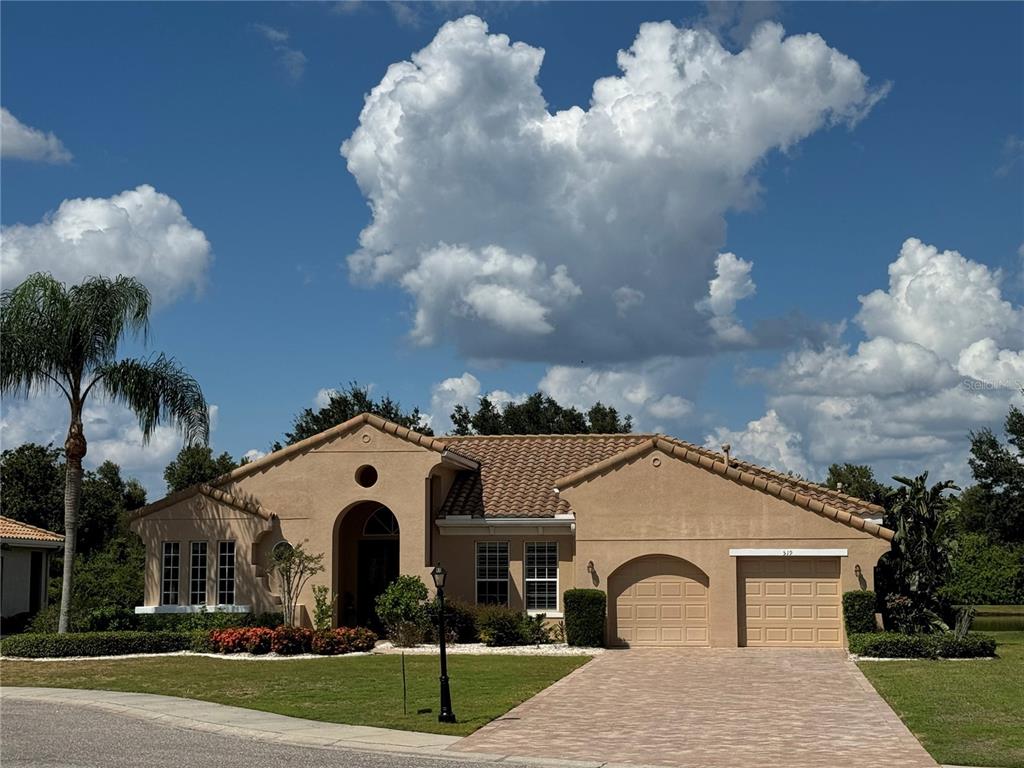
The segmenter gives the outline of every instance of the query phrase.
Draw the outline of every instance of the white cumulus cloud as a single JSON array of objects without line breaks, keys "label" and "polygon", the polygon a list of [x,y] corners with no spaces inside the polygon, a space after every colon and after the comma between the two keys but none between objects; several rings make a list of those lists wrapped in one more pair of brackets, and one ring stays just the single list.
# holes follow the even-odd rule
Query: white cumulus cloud
[{"label": "white cumulus cloud", "polygon": [[803,457],[802,436],[785,425],[774,410],[769,410],[763,417],[749,422],[743,430],[736,431],[720,428],[706,438],[706,445],[718,451],[722,445],[729,444],[733,456],[738,459],[760,463],[785,472],[791,472],[811,480],[817,479],[818,471]]},{"label": "white cumulus cloud", "polygon": [[[340,150],[374,213],[348,263],[353,280],[403,286],[414,302],[413,338],[427,344],[442,337],[470,357],[616,363],[664,354],[698,354],[722,343],[696,305],[706,295],[724,239],[726,212],[749,206],[758,194],[757,172],[765,158],[832,124],[856,124],[885,92],[871,86],[858,64],[813,34],[787,36],[777,23],[759,25],[744,50],[732,54],[706,29],[680,29],[668,22],[643,24],[629,49],[618,52],[619,75],[596,80],[589,105],[550,112],[538,83],[544,50],[490,31],[480,18],[468,16],[443,25],[433,40],[409,60],[393,64],[368,95],[357,128]],[[725,319],[722,333],[736,337],[743,329]]]},{"label": "white cumulus cloud", "polygon": [[5,108],[0,107],[0,156],[10,158],[54,164],[64,164],[72,161],[72,155],[56,135],[24,124]]},{"label": "white cumulus cloud", "polygon": [[77,198],[63,201],[57,210],[36,224],[4,226],[0,234],[0,269],[5,286],[14,286],[31,272],[48,271],[62,281],[73,283],[93,275],[114,276],[120,274],[136,276],[149,288],[157,304],[168,304],[188,292],[202,290],[212,258],[210,245],[204,233],[189,222],[177,201],[146,184],[107,198]]},{"label": "white cumulus cloud", "polygon": [[744,260],[731,253],[719,253],[715,260],[715,269],[716,275],[709,283],[708,295],[696,304],[697,310],[711,314],[709,324],[717,336],[724,342],[738,344],[747,344],[753,342],[753,337],[739,322],[735,316],[735,308],[739,301],[755,294],[756,287],[751,277],[752,263]]},{"label": "white cumulus cloud", "polygon": [[[1024,310],[1003,297],[1000,272],[953,251],[944,251],[911,237],[889,267],[889,286],[860,297],[861,308],[855,319],[867,338],[856,346],[830,344],[821,349],[805,348],[788,354],[776,368],[757,374],[768,386],[769,430],[758,421],[737,432],[719,428],[715,437],[727,436],[748,448],[754,460],[779,461],[784,448],[790,470],[802,463],[822,473],[830,462],[872,463],[885,479],[896,473],[917,473],[926,469],[961,482],[970,481],[967,463],[968,433],[986,426],[1000,432],[1010,404],[1024,405]],[[802,441],[793,441],[787,433],[801,435]]]}]

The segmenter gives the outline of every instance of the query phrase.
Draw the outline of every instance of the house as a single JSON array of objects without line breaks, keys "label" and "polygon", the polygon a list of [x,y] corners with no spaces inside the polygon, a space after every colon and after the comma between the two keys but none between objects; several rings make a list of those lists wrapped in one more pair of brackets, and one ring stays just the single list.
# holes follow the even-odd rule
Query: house
[{"label": "house", "polygon": [[62,535],[8,518],[0,516],[0,601],[0,615],[5,619],[24,614],[34,614],[46,604],[50,558],[54,552],[62,549],[64,540]]},{"label": "house", "polygon": [[245,465],[212,482],[180,491],[135,512],[131,524],[147,546],[145,606],[139,612],[186,612],[206,609],[261,612],[281,609],[276,584],[266,571],[274,547],[303,542],[307,551],[324,554],[325,571],[314,578],[299,598],[307,621],[312,609],[311,586],[324,583],[337,596],[335,619],[340,625],[371,623],[374,599],[398,574],[415,574],[430,586],[429,570],[439,561],[448,571],[447,595],[469,602],[501,604],[560,618],[564,590],[575,587],[598,588],[609,594],[607,634],[610,644],[688,646],[842,646],[841,592],[872,587],[876,560],[889,549],[893,533],[880,525],[882,508],[844,494],[660,434],[429,437],[366,413],[324,432]]}]

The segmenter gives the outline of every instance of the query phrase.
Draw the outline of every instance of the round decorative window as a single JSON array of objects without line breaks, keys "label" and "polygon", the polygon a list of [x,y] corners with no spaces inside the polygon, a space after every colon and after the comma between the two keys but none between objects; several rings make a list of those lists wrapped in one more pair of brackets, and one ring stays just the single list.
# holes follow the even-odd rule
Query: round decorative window
[{"label": "round decorative window", "polygon": [[275,544],[272,550],[272,559],[276,561],[284,557],[295,548],[287,541],[282,540]]},{"label": "round decorative window", "polygon": [[372,465],[363,465],[356,470],[355,477],[357,484],[365,488],[369,488],[376,484],[378,477],[378,472]]}]

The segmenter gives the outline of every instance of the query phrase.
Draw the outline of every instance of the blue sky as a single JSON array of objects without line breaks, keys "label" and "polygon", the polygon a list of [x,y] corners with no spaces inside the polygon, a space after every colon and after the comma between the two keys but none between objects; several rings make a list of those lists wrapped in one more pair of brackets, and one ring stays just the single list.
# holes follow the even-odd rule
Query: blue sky
[{"label": "blue sky", "polygon": [[[217,411],[213,447],[235,454],[266,449],[321,389],[356,379],[431,413],[440,431],[451,403],[496,390],[515,396],[541,387],[564,400],[604,399],[635,415],[641,429],[660,429],[697,442],[729,440],[746,457],[818,477],[831,459],[870,462],[882,473],[926,469],[963,479],[966,432],[1001,420],[1024,378],[1023,248],[1024,240],[1024,6],[1015,3],[706,5],[665,3],[435,4],[3,4],[1,105],[30,133],[21,145],[5,118],[2,199],[4,286],[36,267],[69,279],[103,268],[162,275],[165,295],[153,320],[151,348],[174,354],[196,375]],[[621,132],[600,136],[596,118],[573,152],[542,160],[509,114],[537,124],[529,61],[493,35],[545,52],[536,79],[550,114],[576,106],[589,110],[595,79],[621,76],[615,53],[633,46],[644,21],[708,30],[689,50],[673,49],[675,72],[727,56],[753,56],[747,71],[733,58],[708,75],[721,97],[687,90],[666,113],[680,136],[702,120],[719,133],[749,109],[749,125],[713,151],[657,131],[657,110],[617,114]],[[97,251],[64,239],[58,253],[43,236],[63,200],[113,198],[144,184],[170,199],[209,247],[170,255],[134,223]],[[389,105],[406,104],[399,147],[366,117],[358,147],[395,151],[398,160],[367,160],[352,174],[338,148],[360,128],[364,99],[394,65],[431,44],[442,25],[469,13],[482,17],[488,30],[468,24],[435,43],[417,89],[384,93]],[[170,434],[141,451],[128,421],[111,410],[95,412],[93,458],[114,457],[159,496],[161,468],[176,447]],[[815,57],[841,56],[858,69],[822,86],[827,69],[769,46],[743,54],[758,21],[782,24],[786,41],[819,34]],[[4,403],[4,448],[25,440],[61,439],[60,410],[34,401]],[[347,263],[371,222],[371,178],[391,178],[378,193],[378,241],[363,248],[369,273]],[[678,193],[687,202],[685,214],[632,209],[624,186],[652,204]],[[924,286],[928,310],[888,281],[902,247],[906,284]],[[561,174],[565,162],[566,208],[537,202]],[[694,309],[717,274],[730,301]],[[647,134],[664,143],[665,163],[637,154]],[[33,149],[32,140],[51,132],[66,155]],[[140,211],[154,204],[179,226],[165,199],[143,194]],[[735,253],[739,272],[723,277],[720,253]],[[455,108],[416,101],[432,89]],[[660,73],[657,51],[635,66]],[[415,333],[417,309],[433,331]],[[458,136],[481,138],[481,147],[459,146]],[[675,87],[636,76],[644,89]],[[869,311],[857,297],[882,293]],[[463,78],[430,77],[430,66]],[[635,296],[615,311],[610,297]],[[635,262],[639,280],[623,282]]]}]

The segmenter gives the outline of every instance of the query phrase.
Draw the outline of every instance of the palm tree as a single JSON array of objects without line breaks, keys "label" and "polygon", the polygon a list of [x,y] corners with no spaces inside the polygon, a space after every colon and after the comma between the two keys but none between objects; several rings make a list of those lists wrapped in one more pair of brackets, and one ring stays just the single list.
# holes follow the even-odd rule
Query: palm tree
[{"label": "palm tree", "polygon": [[47,273],[34,273],[14,289],[4,291],[0,300],[0,393],[19,396],[39,391],[58,390],[66,397],[71,414],[66,442],[65,533],[62,592],[58,632],[68,631],[73,567],[83,472],[82,461],[88,449],[81,419],[88,396],[95,391],[110,400],[124,405],[137,415],[145,443],[159,424],[175,424],[189,444],[208,441],[209,421],[207,406],[199,385],[174,359],[161,354],[148,359],[115,359],[119,342],[126,335],[147,337],[151,301],[149,291],[136,278],[121,276],[115,278],[93,277],[69,288]]}]

